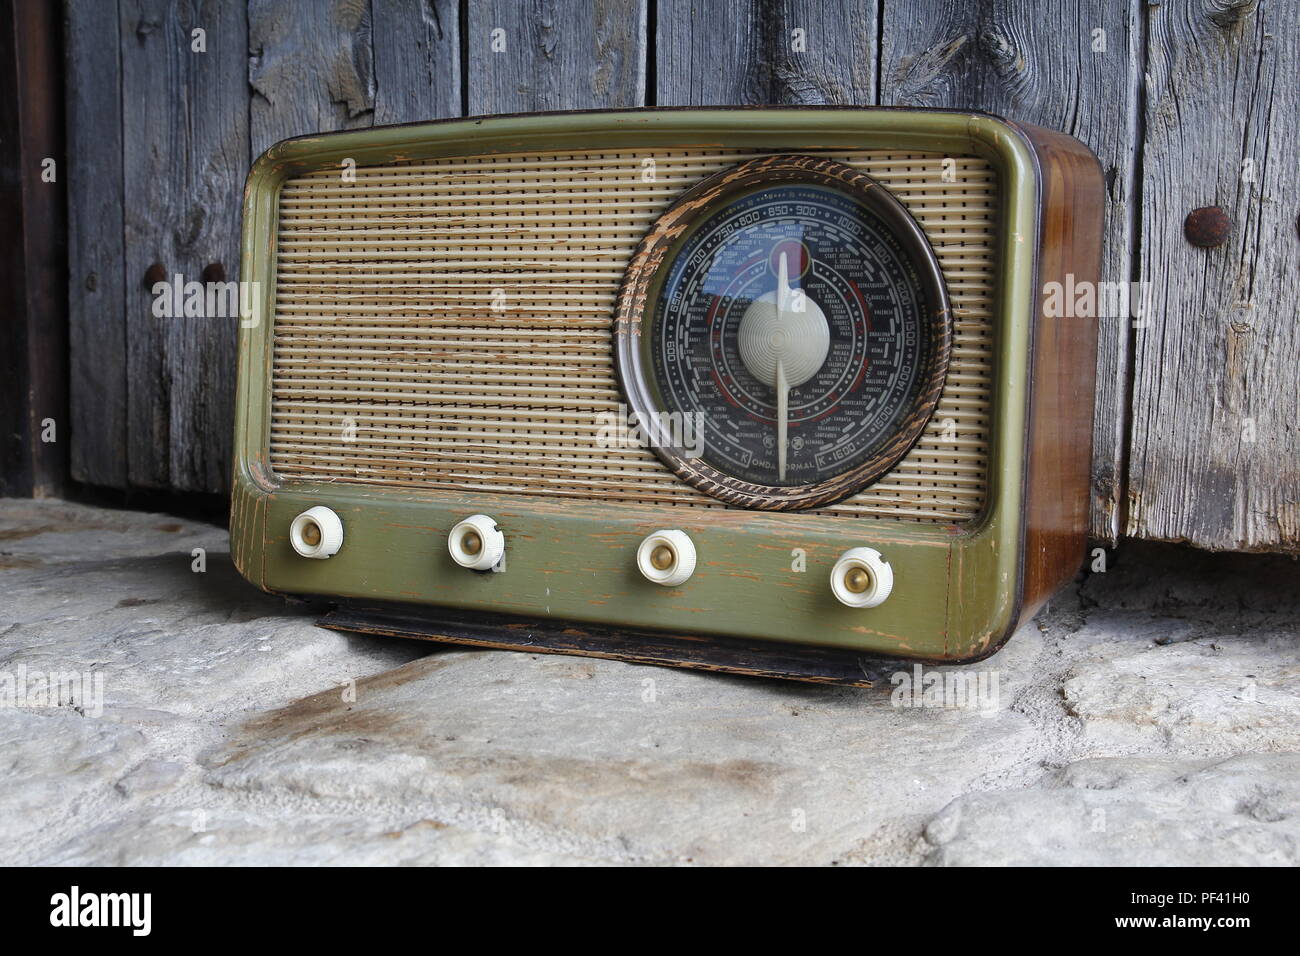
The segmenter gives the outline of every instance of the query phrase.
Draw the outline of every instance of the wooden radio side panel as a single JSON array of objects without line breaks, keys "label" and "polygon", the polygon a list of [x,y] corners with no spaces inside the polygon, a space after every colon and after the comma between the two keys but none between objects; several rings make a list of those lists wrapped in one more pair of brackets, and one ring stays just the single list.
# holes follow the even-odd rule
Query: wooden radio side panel
[{"label": "wooden radio side panel", "polygon": [[[1098,327],[1096,317],[1073,315],[1070,290],[1092,282],[1095,296],[1099,276],[1104,207],[1104,180],[1099,162],[1089,148],[1071,136],[1025,124],[1014,124],[1033,145],[1040,172],[1040,257],[1036,276],[1030,416],[1027,440],[1023,586],[1020,622],[1026,621],[1057,591],[1071,581],[1081,566],[1087,545],[1090,476]],[[1049,315],[1048,283],[1060,283],[1067,312],[1063,316]]]}]

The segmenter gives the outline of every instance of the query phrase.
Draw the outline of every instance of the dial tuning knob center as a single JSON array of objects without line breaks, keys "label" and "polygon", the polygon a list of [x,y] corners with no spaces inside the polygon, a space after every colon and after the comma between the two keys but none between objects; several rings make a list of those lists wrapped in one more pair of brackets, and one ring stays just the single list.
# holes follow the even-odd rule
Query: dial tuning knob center
[{"label": "dial tuning knob center", "polygon": [[755,299],[743,315],[737,335],[739,353],[745,368],[759,381],[771,387],[777,387],[777,368],[782,366],[787,387],[795,388],[810,380],[822,367],[828,355],[830,336],[829,324],[821,308],[799,290],[791,290],[791,303],[783,310],[778,305],[778,290],[773,290]]}]

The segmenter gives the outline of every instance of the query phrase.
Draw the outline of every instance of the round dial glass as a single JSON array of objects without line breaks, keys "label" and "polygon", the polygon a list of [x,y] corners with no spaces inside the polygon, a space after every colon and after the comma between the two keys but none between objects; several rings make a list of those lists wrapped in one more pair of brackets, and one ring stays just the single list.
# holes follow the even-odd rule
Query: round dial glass
[{"label": "round dial glass", "polygon": [[[951,325],[937,260],[915,221],[887,191],[851,167],[809,157],[774,157],[742,165],[698,186],[664,215],[671,228],[650,233],[642,250],[659,235],[675,233],[646,282],[638,332],[617,348],[623,385],[658,453],[687,481],[725,500],[756,507],[791,508],[826,503],[854,492],[892,467],[916,439],[933,409],[946,367]],[[623,292],[646,270],[636,256]],[[681,223],[673,211],[689,213],[689,222]]]}]

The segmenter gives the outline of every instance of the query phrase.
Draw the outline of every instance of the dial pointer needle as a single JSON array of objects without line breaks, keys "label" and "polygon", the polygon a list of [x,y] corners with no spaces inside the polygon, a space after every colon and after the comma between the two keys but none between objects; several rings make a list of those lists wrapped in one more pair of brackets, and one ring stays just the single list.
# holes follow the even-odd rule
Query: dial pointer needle
[{"label": "dial pointer needle", "polygon": [[[781,354],[789,344],[783,335],[779,340],[781,347],[778,351],[776,370],[778,469],[778,480],[784,481],[786,476],[787,460],[788,414],[788,386]],[[788,336],[785,319],[790,304],[791,292],[789,281],[787,253],[781,252],[779,260],[776,327]]]},{"label": "dial pointer needle", "polygon": [[783,363],[778,359],[776,371],[776,376],[778,432],[778,474],[781,481],[785,480],[787,463],[788,397],[788,388]]}]

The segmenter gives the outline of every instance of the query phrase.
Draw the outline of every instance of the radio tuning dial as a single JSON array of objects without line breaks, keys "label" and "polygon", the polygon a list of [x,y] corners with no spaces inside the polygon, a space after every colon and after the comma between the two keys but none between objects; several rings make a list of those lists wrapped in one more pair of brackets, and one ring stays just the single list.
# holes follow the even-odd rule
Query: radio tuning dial
[{"label": "radio tuning dial", "polygon": [[866,547],[857,547],[844,552],[831,571],[831,584],[834,595],[844,605],[856,608],[872,608],[880,605],[888,598],[893,588],[894,576],[892,567],[877,550]]},{"label": "radio tuning dial", "polygon": [[652,449],[680,479],[729,504],[782,511],[826,505],[867,487],[892,469],[920,437],[938,402],[951,349],[952,321],[941,265],[921,226],[901,202],[865,172],[822,157],[781,154],[744,162],[694,186],[658,219],[629,263],[620,292],[615,330],[615,364],[623,395],[642,420],[682,419],[701,423],[698,442],[652,440]]},{"label": "radio tuning dial", "polygon": [[638,569],[647,580],[665,587],[676,587],[688,580],[696,567],[697,557],[694,544],[684,532],[675,529],[657,531],[643,539],[637,550],[636,559]]}]

